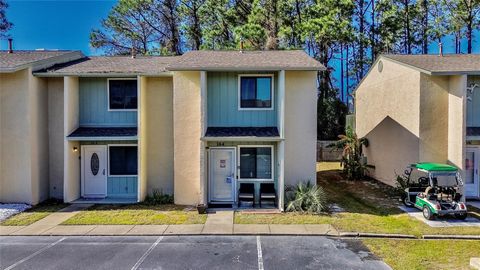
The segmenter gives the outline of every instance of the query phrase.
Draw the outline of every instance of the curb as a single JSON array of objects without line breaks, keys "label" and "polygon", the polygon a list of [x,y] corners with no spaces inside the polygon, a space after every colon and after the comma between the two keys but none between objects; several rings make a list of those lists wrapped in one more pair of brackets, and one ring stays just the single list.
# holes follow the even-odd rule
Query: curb
[{"label": "curb", "polygon": [[401,239],[418,239],[418,237],[414,235],[400,234],[391,234],[371,233],[366,233],[348,232],[338,233],[339,238],[340,237],[347,237],[366,238],[382,238]]},{"label": "curb", "polygon": [[449,239],[466,240],[480,240],[480,235],[423,235],[423,239]]}]

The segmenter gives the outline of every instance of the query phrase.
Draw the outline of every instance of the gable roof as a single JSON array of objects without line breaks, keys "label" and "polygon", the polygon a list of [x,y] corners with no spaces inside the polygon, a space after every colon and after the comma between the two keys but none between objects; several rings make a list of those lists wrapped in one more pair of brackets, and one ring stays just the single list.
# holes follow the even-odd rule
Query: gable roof
[{"label": "gable roof", "polygon": [[178,60],[167,67],[168,70],[177,71],[199,70],[210,71],[218,71],[249,70],[253,71],[258,70],[266,70],[270,71],[277,70],[325,70],[325,67],[319,62],[310,56],[302,50],[282,50],[260,51],[203,51],[190,51],[181,56]]},{"label": "gable roof", "polygon": [[447,54],[442,56],[438,55],[396,55],[388,54],[380,56],[385,58],[404,65],[409,66],[430,75],[447,75],[470,74],[480,74],[480,54]]},{"label": "gable roof", "polygon": [[172,56],[168,57],[164,56],[140,56],[133,58],[129,56],[100,56],[96,57],[86,57],[73,62],[51,67],[36,73],[36,75],[47,76],[63,76],[67,75],[86,76],[98,76],[107,75],[111,76],[142,75],[159,75],[163,73],[168,72],[166,68],[168,64],[173,62],[180,57],[178,56]]},{"label": "gable roof", "polygon": [[13,72],[30,67],[32,67],[34,71],[40,69],[56,64],[69,62],[83,57],[83,54],[79,51],[51,50],[31,50],[25,51],[17,50],[10,54],[8,51],[2,50],[0,53],[0,72],[3,73]]}]

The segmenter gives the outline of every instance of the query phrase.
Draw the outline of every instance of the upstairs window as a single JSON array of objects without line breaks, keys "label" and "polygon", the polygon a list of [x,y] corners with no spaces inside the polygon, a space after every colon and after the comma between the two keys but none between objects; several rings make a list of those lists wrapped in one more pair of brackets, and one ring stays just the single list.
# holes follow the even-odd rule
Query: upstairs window
[{"label": "upstairs window", "polygon": [[137,146],[135,145],[127,146],[124,145],[120,146],[109,146],[109,176],[133,176],[137,175],[138,171],[137,166],[138,168],[137,155]]},{"label": "upstairs window", "polygon": [[239,105],[239,109],[261,109],[268,110],[273,109],[273,75],[241,75],[239,78],[239,99],[240,97]]},{"label": "upstairs window", "polygon": [[137,110],[137,79],[108,79],[108,92],[109,110]]},{"label": "upstairs window", "polygon": [[273,180],[273,147],[269,146],[261,147],[243,147],[243,145],[240,149],[240,178],[242,179]]}]

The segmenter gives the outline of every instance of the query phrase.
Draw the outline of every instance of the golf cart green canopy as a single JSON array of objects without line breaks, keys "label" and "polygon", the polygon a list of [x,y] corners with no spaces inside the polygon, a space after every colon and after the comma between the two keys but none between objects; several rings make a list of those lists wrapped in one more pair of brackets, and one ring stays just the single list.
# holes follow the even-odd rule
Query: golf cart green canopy
[{"label": "golf cart green canopy", "polygon": [[420,163],[412,164],[412,166],[411,167],[430,172],[455,172],[459,170],[454,166],[453,166],[446,164],[437,163],[423,162],[425,163]]}]

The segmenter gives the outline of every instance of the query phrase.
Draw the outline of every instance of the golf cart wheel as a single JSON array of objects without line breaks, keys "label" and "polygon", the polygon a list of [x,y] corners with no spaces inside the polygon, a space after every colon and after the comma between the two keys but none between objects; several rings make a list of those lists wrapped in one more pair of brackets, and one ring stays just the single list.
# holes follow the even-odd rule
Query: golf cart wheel
[{"label": "golf cart wheel", "polygon": [[434,215],[428,206],[425,205],[422,212],[425,219],[429,220],[433,220],[435,217]]},{"label": "golf cart wheel", "polygon": [[462,213],[460,214],[455,214],[455,218],[461,220],[465,220],[467,217],[467,213]]}]

